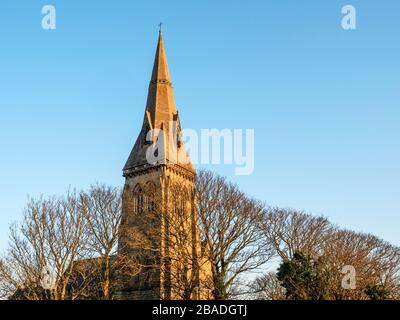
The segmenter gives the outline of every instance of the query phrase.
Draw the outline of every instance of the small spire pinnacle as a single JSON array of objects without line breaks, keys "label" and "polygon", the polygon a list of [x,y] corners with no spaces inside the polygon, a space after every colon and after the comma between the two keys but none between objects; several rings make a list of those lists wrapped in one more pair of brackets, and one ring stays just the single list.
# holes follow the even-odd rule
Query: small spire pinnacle
[{"label": "small spire pinnacle", "polygon": [[161,33],[162,32],[162,28],[163,24],[161,21],[158,26],[159,26],[159,32]]}]

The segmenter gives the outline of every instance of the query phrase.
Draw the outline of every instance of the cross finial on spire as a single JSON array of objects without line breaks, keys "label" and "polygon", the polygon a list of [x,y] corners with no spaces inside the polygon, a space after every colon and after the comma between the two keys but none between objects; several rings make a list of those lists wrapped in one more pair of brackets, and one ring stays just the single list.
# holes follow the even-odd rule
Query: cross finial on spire
[{"label": "cross finial on spire", "polygon": [[161,21],[158,26],[159,26],[159,32],[162,32],[162,28],[163,24]]}]

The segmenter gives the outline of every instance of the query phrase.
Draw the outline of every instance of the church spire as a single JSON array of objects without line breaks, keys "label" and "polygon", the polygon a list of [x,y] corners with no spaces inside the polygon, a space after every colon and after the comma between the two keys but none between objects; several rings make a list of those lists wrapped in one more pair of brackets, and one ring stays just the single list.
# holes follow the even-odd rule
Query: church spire
[{"label": "church spire", "polygon": [[[142,129],[123,171],[125,172],[129,171],[146,163],[146,154],[149,144],[146,140],[147,134],[152,129],[162,129],[165,148],[164,151],[165,157],[162,163],[174,162],[174,159],[177,158],[176,153],[182,153],[186,154],[186,150],[184,146],[180,147],[181,141],[175,153],[175,148],[171,148],[171,124],[173,124],[174,131],[173,135],[178,135],[180,138],[181,130],[179,116],[175,104],[174,95],[168,65],[161,27],[160,27],[158,41],[151,78],[150,80],[146,105],[146,109]],[[191,163],[181,164],[177,164],[191,172],[195,171],[194,170]]]},{"label": "church spire", "polygon": [[161,128],[162,123],[166,125],[173,120],[173,116],[177,113],[174,98],[172,86],[164,43],[161,29],[160,28],[157,47],[149,89],[146,107],[146,110],[149,114],[151,121],[151,126],[154,128]]}]

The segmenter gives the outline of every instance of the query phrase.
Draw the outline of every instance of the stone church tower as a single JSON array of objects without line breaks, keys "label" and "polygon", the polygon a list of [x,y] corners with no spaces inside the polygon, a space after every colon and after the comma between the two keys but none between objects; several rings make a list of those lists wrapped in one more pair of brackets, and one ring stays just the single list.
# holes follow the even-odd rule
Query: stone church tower
[{"label": "stone church tower", "polygon": [[194,189],[196,175],[181,138],[181,129],[179,115],[175,105],[174,97],[161,30],[160,31],[153,69],[148,91],[148,95],[142,128],[131,153],[123,170],[123,174],[126,180],[123,197],[123,220],[121,224],[121,236],[119,240],[119,251],[127,253],[145,265],[148,271],[130,280],[130,284],[123,290],[122,297],[129,299],[170,299],[207,298],[208,291],[204,291],[202,282],[205,277],[205,265],[198,257],[202,249],[200,243]]}]

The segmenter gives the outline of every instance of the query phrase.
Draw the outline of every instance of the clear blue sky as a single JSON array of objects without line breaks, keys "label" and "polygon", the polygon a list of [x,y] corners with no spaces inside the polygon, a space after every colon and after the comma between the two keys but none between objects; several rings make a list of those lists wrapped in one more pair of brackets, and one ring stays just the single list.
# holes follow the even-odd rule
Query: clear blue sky
[{"label": "clear blue sky", "polygon": [[[272,205],[291,207],[325,215],[341,226],[373,233],[400,246],[400,41],[400,2],[396,0],[296,1],[152,1],[2,0],[0,6],[0,248],[6,247],[8,226],[12,221],[20,219],[28,195],[34,196],[64,193],[70,187],[83,188],[97,181],[118,186],[123,186],[122,169],[141,125],[157,37],[157,24],[164,21],[164,36],[177,103],[185,128],[254,128],[256,137],[255,174],[237,178],[232,166],[217,166],[212,168],[240,184],[243,190]],[[44,31],[41,27],[41,7],[51,3],[57,8],[57,31]],[[344,31],[341,27],[341,7],[348,3],[357,8],[357,31]]]}]

